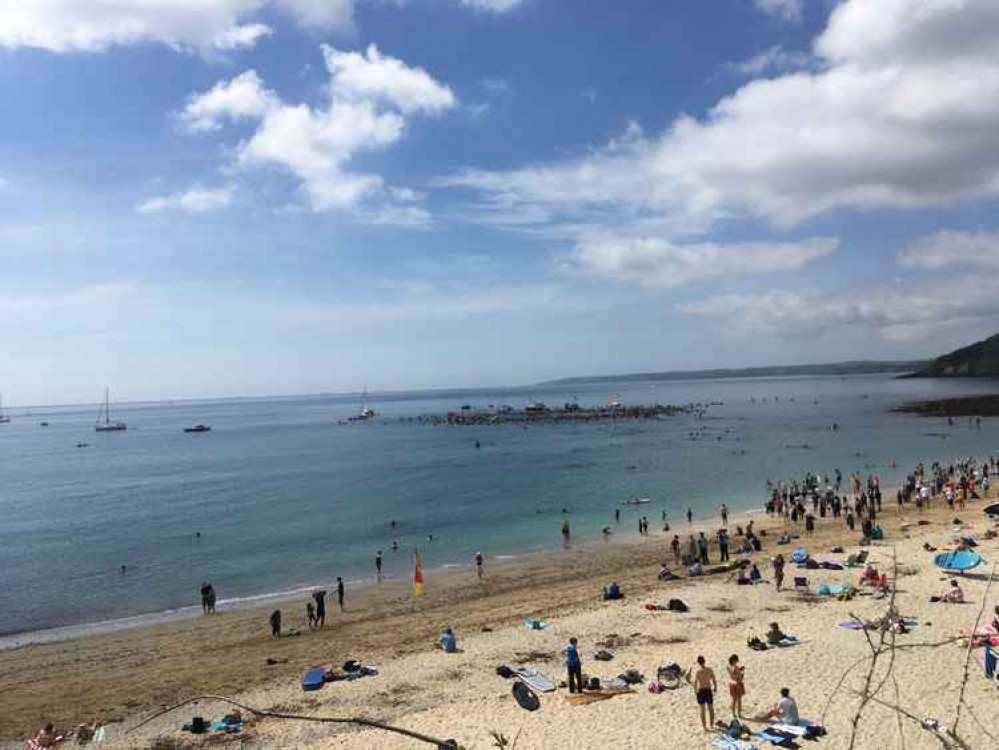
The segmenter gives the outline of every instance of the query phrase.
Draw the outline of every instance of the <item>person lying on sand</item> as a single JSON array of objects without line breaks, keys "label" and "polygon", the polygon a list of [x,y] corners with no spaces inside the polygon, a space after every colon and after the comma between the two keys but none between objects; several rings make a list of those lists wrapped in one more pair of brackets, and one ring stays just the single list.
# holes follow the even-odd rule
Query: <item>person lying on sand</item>
[{"label": "person lying on sand", "polygon": [[792,725],[797,725],[800,719],[798,709],[796,702],[790,695],[789,688],[785,687],[780,690],[781,698],[773,708],[755,719],[757,721],[768,721],[775,718],[779,718],[784,723]]}]

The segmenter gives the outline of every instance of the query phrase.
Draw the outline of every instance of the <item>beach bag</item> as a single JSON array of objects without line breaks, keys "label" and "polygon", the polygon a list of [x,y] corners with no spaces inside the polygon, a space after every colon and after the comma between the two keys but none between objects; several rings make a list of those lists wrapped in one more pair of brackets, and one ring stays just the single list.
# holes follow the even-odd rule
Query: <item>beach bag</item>
[{"label": "beach bag", "polygon": [[192,718],[190,728],[191,733],[198,734],[204,733],[208,731],[209,725],[207,721],[201,716],[196,716]]},{"label": "beach bag", "polygon": [[347,660],[343,665],[343,670],[348,673],[357,671],[362,667],[361,663],[356,660]]},{"label": "beach bag", "polygon": [[536,711],[540,706],[540,702],[537,696],[525,683],[518,681],[513,685],[512,690],[513,695],[518,704],[527,711]]},{"label": "beach bag", "polygon": [[660,682],[656,681],[649,682],[648,688],[649,692],[653,694],[661,694],[663,691],[663,686]]},{"label": "beach bag", "polygon": [[613,655],[609,652],[605,650],[601,650],[594,655],[594,659],[601,661],[609,661],[613,659]]},{"label": "beach bag", "polygon": [[668,610],[678,612],[685,612],[689,611],[689,608],[682,600],[674,598],[669,600],[668,605]]},{"label": "beach bag", "polygon": [[513,670],[509,667],[505,665],[501,665],[496,667],[496,674],[501,677],[507,679],[511,678],[514,674]]},{"label": "beach bag", "polygon": [[595,677],[591,677],[586,684],[587,689],[595,691],[600,689],[600,682],[599,678]]},{"label": "beach bag", "polygon": [[637,669],[631,669],[620,675],[619,674],[619,679],[623,680],[626,684],[631,685],[639,684],[644,681],[644,677]]}]

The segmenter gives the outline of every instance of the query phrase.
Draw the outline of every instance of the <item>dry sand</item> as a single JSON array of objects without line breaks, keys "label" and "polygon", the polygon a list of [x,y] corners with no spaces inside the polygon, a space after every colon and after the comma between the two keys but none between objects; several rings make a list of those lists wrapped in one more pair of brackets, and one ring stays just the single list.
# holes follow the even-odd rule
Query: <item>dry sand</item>
[{"label": "dry sand", "polygon": [[[885,603],[864,595],[847,602],[774,591],[773,586],[739,587],[723,576],[660,584],[654,579],[670,535],[657,534],[640,542],[581,548],[491,571],[485,584],[476,583],[473,571],[427,583],[428,596],[414,603],[398,584],[373,591],[344,615],[334,614],[326,630],[275,642],[266,635],[266,611],[234,612],[188,622],[58,644],[35,646],[0,654],[0,736],[24,735],[48,717],[65,725],[91,718],[122,719],[128,727],[161,706],[203,693],[226,694],[259,708],[316,716],[362,716],[457,741],[468,750],[493,747],[492,730],[517,739],[516,748],[709,747],[710,737],[702,732],[690,687],[654,696],[642,684],[635,693],[588,706],[569,706],[562,690],[542,696],[542,709],[532,714],[519,708],[510,694],[511,683],[495,675],[496,664],[529,664],[558,681],[564,678],[560,653],[570,635],[578,638],[586,672],[607,678],[634,667],[651,679],[658,665],[673,659],[688,668],[701,653],[719,674],[718,718],[730,718],[724,667],[728,654],[737,653],[746,667],[746,716],[773,705],[782,686],[789,686],[804,716],[828,727],[821,748],[846,748],[864,670],[858,670],[836,694],[833,690],[846,668],[869,652],[864,634],[837,627],[853,613],[866,618],[883,614]],[[970,605],[940,605],[927,602],[947,584],[921,544],[946,542],[952,535],[952,513],[940,508],[924,515],[933,525],[917,528],[914,510],[901,517],[888,504],[880,520],[888,540],[869,549],[879,566],[890,566],[893,545],[908,574],[900,578],[897,602],[903,613],[920,621],[910,634],[898,636],[898,644],[933,643],[973,623],[983,601],[998,541],[986,541],[981,551],[989,563],[962,582]],[[896,651],[897,700],[915,715],[952,723],[967,650],[957,644]],[[429,746],[377,730],[265,719],[236,736],[193,740],[213,747],[416,748]],[[974,749],[999,747],[999,692],[983,678],[978,648],[972,659],[961,732]],[[857,748],[895,747],[916,748],[941,747],[928,732],[875,704],[862,719]],[[196,714],[218,719],[226,710],[220,703],[208,702],[161,717],[126,738],[115,738],[106,747],[150,747],[158,740],[190,741],[178,728]],[[341,663],[350,657],[379,666],[379,675],[351,683],[332,683],[316,693],[302,693],[297,681],[306,666]],[[799,542],[820,558],[845,559],[844,555],[823,555],[832,545],[856,543],[859,534],[847,535],[842,519],[821,520],[815,538]],[[794,648],[756,652],[746,648],[746,637],[763,633],[773,619],[803,642]],[[774,544],[781,522],[757,518],[757,528],[769,529],[764,552],[754,556],[769,579],[768,558],[780,549]],[[447,655],[430,647],[446,624],[455,627],[463,653]],[[804,571],[811,583],[856,583],[859,571]],[[687,614],[647,612],[642,604],[678,596],[691,606]],[[599,588],[612,580],[619,580],[629,599],[608,604],[598,600]],[[982,501],[957,514],[983,532]],[[613,642],[614,661],[605,664],[591,659],[600,642]],[[528,632],[521,622],[530,615],[550,620],[550,629]],[[889,680],[880,697],[896,702],[896,683]],[[999,581],[989,596],[987,613],[999,602]],[[267,657],[289,661],[268,667]],[[799,571],[788,565],[788,582]]]}]

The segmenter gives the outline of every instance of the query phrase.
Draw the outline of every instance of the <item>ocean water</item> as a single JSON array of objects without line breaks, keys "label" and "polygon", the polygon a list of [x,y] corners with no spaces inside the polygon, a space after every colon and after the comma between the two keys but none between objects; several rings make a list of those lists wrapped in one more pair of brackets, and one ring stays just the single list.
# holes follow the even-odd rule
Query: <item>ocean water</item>
[{"label": "ocean water", "polygon": [[[129,423],[127,433],[94,433],[95,407],[12,409],[13,422],[0,426],[0,636],[128,618],[180,616],[199,603],[198,589],[204,579],[213,582],[223,605],[325,585],[342,576],[351,584],[373,580],[375,551],[382,550],[387,578],[407,577],[417,545],[428,569],[467,564],[477,550],[491,559],[559,549],[563,508],[572,525],[574,542],[596,541],[620,506],[623,532],[637,534],[637,516],[648,514],[655,529],[664,509],[676,523],[689,506],[698,515],[711,515],[722,501],[734,510],[762,507],[766,481],[811,472],[877,471],[889,486],[917,461],[999,452],[999,420],[984,420],[981,427],[889,413],[899,401],[994,391],[995,382],[898,380],[887,375],[610,384],[372,395],[367,401],[380,415],[366,424],[338,424],[360,408],[356,397],[325,396],[119,405],[113,416]],[[488,427],[437,427],[408,423],[403,417],[456,410],[463,404],[522,406],[533,398],[550,404],[604,405],[613,393],[625,404],[712,403],[704,420],[687,414],[652,421]],[[184,434],[182,428],[201,422],[214,425],[211,434]],[[654,500],[638,509],[618,505],[633,494]]]}]

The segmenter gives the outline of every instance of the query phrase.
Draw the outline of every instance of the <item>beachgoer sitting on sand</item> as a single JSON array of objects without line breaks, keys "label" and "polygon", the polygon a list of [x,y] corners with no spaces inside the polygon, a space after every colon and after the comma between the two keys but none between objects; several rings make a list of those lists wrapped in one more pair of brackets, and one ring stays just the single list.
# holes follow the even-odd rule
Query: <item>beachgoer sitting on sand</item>
[{"label": "beachgoer sitting on sand", "polygon": [[679,577],[671,572],[670,568],[665,565],[666,564],[661,564],[661,568],[658,575],[658,579],[661,581],[675,580]]},{"label": "beachgoer sitting on sand", "polygon": [[938,601],[946,603],[964,603],[964,594],[956,579],[951,579],[950,584],[951,588],[935,599]]},{"label": "beachgoer sitting on sand", "polygon": [[46,748],[53,747],[63,741],[64,737],[56,734],[53,724],[49,723],[44,726],[38,733],[34,739],[34,742],[37,747]]},{"label": "beachgoer sitting on sand", "polygon": [[877,569],[872,564],[868,564],[859,581],[860,585],[875,585],[879,579],[879,575]]},{"label": "beachgoer sitting on sand", "polygon": [[697,576],[704,576],[704,569],[700,562],[696,562],[688,568],[688,576],[696,577]]},{"label": "beachgoer sitting on sand", "polygon": [[799,724],[800,719],[798,709],[796,702],[790,695],[789,688],[785,687],[780,690],[781,697],[775,706],[768,712],[756,718],[757,721],[767,721],[778,717],[783,723],[795,726]]},{"label": "beachgoer sitting on sand", "polygon": [[613,582],[610,586],[605,588],[603,595],[604,600],[619,600],[625,598],[620,589],[618,582]]},{"label": "beachgoer sitting on sand", "polygon": [[766,635],[767,642],[771,645],[777,645],[787,637],[781,630],[777,622],[771,622]]},{"label": "beachgoer sitting on sand", "polygon": [[457,641],[452,629],[448,626],[444,631],[440,639],[440,648],[446,653],[455,653],[457,649]]},{"label": "beachgoer sitting on sand", "polygon": [[749,576],[752,583],[754,584],[762,582],[762,575],[758,568],[754,562],[751,567],[750,574]]}]

